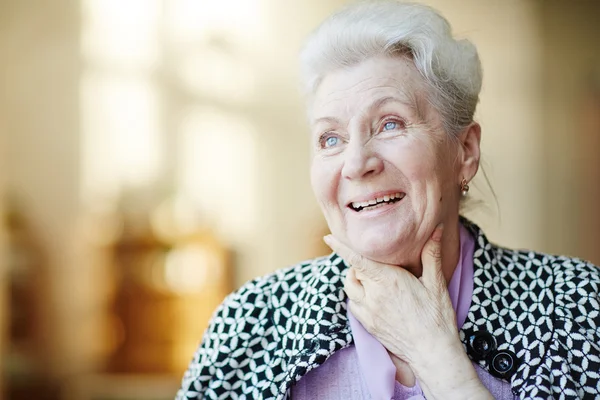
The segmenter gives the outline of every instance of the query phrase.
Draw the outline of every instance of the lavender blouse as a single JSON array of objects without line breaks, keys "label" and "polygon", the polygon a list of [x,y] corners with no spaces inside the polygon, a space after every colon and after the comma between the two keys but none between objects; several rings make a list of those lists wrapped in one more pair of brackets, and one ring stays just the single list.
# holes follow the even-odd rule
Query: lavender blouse
[{"label": "lavender blouse", "polygon": [[[355,317],[348,310],[348,316],[354,340],[354,345],[337,352],[322,365],[308,373],[291,390],[291,399],[306,399],[339,400],[357,399],[398,400],[402,399],[415,400],[425,400],[424,395],[418,383],[413,387],[403,386],[395,380],[395,367],[386,350],[374,337],[369,334]],[[460,243],[461,249],[458,263],[448,287],[450,298],[457,317],[457,324],[460,329],[465,322],[470,305],[473,291],[473,262],[474,240],[467,229],[460,225]],[[512,400],[514,396],[507,382],[497,379],[475,364],[476,370],[482,382],[497,400]]]}]

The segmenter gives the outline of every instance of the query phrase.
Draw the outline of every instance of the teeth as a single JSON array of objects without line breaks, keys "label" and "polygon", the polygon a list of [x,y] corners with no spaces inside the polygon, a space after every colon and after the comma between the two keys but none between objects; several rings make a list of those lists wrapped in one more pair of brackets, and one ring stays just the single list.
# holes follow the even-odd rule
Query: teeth
[{"label": "teeth", "polygon": [[[401,199],[404,195],[400,193],[394,193],[396,194],[385,195],[382,197],[361,202],[354,202],[350,205],[355,209],[368,207],[371,206],[379,206],[379,203],[387,202],[391,200],[397,199]],[[376,207],[371,207],[374,208]]]}]

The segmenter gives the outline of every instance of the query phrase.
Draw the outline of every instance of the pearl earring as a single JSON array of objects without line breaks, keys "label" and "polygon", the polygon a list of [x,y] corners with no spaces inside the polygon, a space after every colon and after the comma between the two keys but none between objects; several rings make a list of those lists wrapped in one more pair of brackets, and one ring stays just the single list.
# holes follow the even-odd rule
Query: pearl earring
[{"label": "pearl earring", "polygon": [[463,178],[460,184],[460,187],[461,193],[463,197],[467,196],[469,190],[469,186],[466,179]]}]

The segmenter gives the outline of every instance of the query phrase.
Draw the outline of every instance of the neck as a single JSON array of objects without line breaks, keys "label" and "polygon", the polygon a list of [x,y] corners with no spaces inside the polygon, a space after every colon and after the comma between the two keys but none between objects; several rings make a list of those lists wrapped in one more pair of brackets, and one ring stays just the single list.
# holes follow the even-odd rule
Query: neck
[{"label": "neck", "polygon": [[442,271],[448,285],[459,262],[461,250],[460,235],[460,221],[459,223],[458,215],[453,223],[449,224],[448,229],[444,229],[444,236],[442,242]]},{"label": "neck", "polygon": [[[447,284],[450,282],[457,265],[460,258],[460,223],[458,215],[456,217],[444,221],[444,231],[442,239],[442,271]],[[417,264],[406,266],[402,266],[417,277],[421,277],[423,268],[420,258]]]}]

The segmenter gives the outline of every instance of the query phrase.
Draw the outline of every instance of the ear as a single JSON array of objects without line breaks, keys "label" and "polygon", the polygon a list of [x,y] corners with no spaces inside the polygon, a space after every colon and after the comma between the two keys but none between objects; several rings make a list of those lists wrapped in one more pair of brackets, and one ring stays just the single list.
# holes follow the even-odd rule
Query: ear
[{"label": "ear", "polygon": [[479,167],[480,157],[481,126],[476,122],[472,122],[461,134],[459,137],[461,148],[459,152],[459,171],[460,173],[459,182],[464,178],[469,182],[473,179],[477,172]]}]

